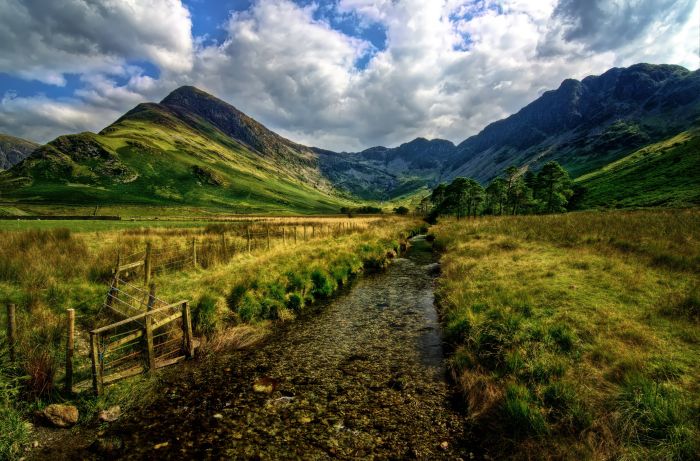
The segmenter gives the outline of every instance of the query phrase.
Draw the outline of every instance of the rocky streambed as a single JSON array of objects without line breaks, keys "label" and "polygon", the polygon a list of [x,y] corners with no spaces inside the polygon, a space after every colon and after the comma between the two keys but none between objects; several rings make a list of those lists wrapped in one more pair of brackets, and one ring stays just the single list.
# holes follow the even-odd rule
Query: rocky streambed
[{"label": "rocky streambed", "polygon": [[65,458],[185,459],[223,458],[228,459],[448,459],[469,458],[469,448],[461,445],[464,435],[463,416],[451,406],[450,386],[446,383],[440,329],[433,303],[435,263],[428,244],[420,236],[406,255],[395,260],[385,272],[361,278],[337,297],[306,317],[285,326],[253,350],[234,352],[209,359],[200,366],[184,368],[182,373],[167,373],[161,397],[155,403],[112,424],[94,447],[68,447]]}]

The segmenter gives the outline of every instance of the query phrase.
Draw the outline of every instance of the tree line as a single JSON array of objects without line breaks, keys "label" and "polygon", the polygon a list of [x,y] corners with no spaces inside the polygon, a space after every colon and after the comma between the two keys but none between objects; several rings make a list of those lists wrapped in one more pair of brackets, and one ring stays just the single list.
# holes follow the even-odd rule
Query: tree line
[{"label": "tree line", "polygon": [[515,166],[510,166],[500,175],[492,180],[485,188],[474,179],[461,177],[456,178],[449,184],[443,183],[434,188],[431,194],[423,199],[418,208],[418,212],[433,220],[442,215],[454,215],[459,218],[481,215],[508,215],[542,213],[559,213],[575,208],[584,193],[584,189],[573,184],[567,171],[557,161],[549,161],[536,173],[528,169],[523,173]]}]

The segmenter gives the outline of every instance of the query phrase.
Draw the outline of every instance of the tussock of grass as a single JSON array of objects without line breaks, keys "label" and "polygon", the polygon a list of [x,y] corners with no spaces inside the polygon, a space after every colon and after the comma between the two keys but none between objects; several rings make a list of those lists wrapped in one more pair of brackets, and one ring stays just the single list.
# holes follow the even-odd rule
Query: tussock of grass
[{"label": "tussock of grass", "polygon": [[495,457],[560,459],[570,457],[600,459],[693,459],[700,450],[700,345],[697,334],[697,275],[700,252],[700,214],[696,211],[578,213],[569,215],[492,218],[444,222],[433,228],[437,245],[444,251],[437,295],[448,341],[454,345],[450,366],[466,400],[475,438]]}]

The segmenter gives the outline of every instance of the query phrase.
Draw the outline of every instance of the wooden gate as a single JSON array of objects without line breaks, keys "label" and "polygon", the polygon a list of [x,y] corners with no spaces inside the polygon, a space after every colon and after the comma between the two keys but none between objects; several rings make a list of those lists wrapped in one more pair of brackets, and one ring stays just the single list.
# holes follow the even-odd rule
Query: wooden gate
[{"label": "wooden gate", "polygon": [[180,301],[169,305],[151,296],[147,311],[120,321],[91,331],[90,336],[93,390],[100,395],[104,386],[124,378],[177,363],[194,355],[190,307],[188,301]]}]

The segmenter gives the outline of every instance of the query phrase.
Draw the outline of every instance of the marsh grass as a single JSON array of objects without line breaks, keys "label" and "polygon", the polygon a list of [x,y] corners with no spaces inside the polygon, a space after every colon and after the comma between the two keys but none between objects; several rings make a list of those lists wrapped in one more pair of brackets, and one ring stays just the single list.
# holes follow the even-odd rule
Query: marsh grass
[{"label": "marsh grass", "polygon": [[[190,254],[192,238],[197,238],[198,265],[177,266],[169,270],[155,268],[153,277],[159,298],[169,300],[187,299],[191,302],[195,332],[202,338],[203,350],[215,351],[252,345],[271,331],[275,322],[290,321],[319,299],[330,296],[354,276],[369,268],[384,267],[388,252],[398,251],[401,243],[418,224],[408,219],[391,217],[383,219],[372,218],[269,218],[212,225],[202,221],[198,227],[159,227],[151,229],[133,228],[95,232],[73,232],[65,228],[0,233],[0,313],[0,344],[5,334],[4,303],[12,302],[18,305],[19,358],[14,371],[0,370],[1,385],[12,389],[2,395],[0,425],[0,457],[15,458],[29,433],[19,422],[27,410],[22,402],[26,400],[34,408],[69,397],[61,394],[65,343],[65,308],[76,308],[77,328],[75,367],[86,380],[89,376],[87,331],[117,319],[102,307],[118,255],[142,257],[147,242],[151,242],[155,250],[169,248]],[[136,400],[139,394],[147,395],[158,382],[154,379],[139,378],[109,388],[105,396],[97,400],[83,396],[76,401],[88,417],[109,403]],[[250,253],[240,229],[250,229],[255,238]],[[144,283],[138,270],[121,275],[131,283]],[[267,235],[270,229],[269,250]]]},{"label": "marsh grass", "polygon": [[447,338],[455,350],[449,364],[464,396],[476,441],[480,440],[485,450],[495,458],[546,459],[575,458],[606,459],[694,459],[700,451],[700,345],[697,325],[700,248],[700,212],[692,210],[616,212],[494,218],[442,222],[433,228],[437,247],[443,250],[441,278],[436,293]]}]

